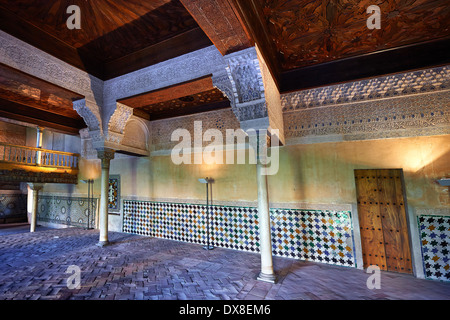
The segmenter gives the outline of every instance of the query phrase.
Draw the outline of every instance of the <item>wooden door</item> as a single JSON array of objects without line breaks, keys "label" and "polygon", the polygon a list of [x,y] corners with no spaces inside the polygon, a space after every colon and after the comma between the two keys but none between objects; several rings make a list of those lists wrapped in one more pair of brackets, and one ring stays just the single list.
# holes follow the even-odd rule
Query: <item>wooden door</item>
[{"label": "wooden door", "polygon": [[372,265],[376,265],[382,270],[404,273],[412,273],[412,268],[410,247],[404,197],[403,178],[401,169],[371,169],[369,170],[355,170],[355,176],[357,195],[358,211],[360,226],[363,255],[364,267],[366,268]]}]

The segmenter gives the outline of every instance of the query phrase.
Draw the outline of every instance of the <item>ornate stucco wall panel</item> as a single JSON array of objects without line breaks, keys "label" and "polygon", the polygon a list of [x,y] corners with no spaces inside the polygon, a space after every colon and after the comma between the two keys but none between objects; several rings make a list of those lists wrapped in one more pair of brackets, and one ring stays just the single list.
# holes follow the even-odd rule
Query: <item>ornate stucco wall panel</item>
[{"label": "ornate stucco wall panel", "polygon": [[338,85],[286,94],[282,96],[287,144],[374,139],[436,135],[450,134],[450,74],[448,65],[443,67],[424,70]]},{"label": "ornate stucco wall panel", "polygon": [[194,138],[194,121],[201,121],[203,132],[209,129],[216,129],[220,130],[224,138],[225,138],[227,128],[235,130],[240,128],[239,122],[234,115],[232,110],[228,109],[215,111],[207,112],[197,115],[186,116],[156,121],[152,122],[151,131],[151,150],[153,153],[158,152],[168,152],[179,143],[171,140],[172,133],[177,129],[186,129],[190,133],[192,142]]}]

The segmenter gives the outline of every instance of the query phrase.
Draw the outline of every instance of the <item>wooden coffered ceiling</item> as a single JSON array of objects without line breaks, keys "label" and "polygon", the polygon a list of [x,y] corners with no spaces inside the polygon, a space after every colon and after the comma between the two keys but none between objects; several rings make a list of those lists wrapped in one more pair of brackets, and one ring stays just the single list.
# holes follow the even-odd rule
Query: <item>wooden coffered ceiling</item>
[{"label": "wooden coffered ceiling", "polygon": [[[154,0],[150,1],[134,0],[97,0],[93,1],[79,0],[0,0],[0,28],[18,38],[81,69],[103,80],[107,80],[174,57],[211,45],[210,41],[181,3],[177,0]],[[65,12],[70,5],[80,6],[81,18],[81,29],[67,29],[66,22],[70,15]]]},{"label": "wooden coffered ceiling", "polygon": [[[241,0],[94,0],[0,0],[0,29],[54,56],[103,80],[107,80],[214,44],[223,56],[255,45],[259,47],[281,93],[450,63],[450,7],[447,0]],[[229,101],[213,89],[210,76],[120,101],[134,108],[136,115],[154,120],[229,107]],[[34,110],[78,120],[74,114],[61,114],[61,110],[69,111],[67,103],[74,97],[66,92],[57,105],[48,101],[34,102]],[[18,83],[6,82],[12,71],[2,67],[2,99],[17,103]],[[67,6],[77,4],[82,12],[81,30],[69,30],[66,26]],[[381,10],[381,29],[369,30],[365,24],[369,14],[365,11],[369,5],[378,5]],[[35,84],[36,89],[48,90],[48,84]],[[26,77],[21,82],[26,85],[30,78]],[[28,99],[22,93],[20,103]]]},{"label": "wooden coffered ceiling", "polygon": [[151,121],[158,120],[180,116],[190,115],[203,112],[229,108],[231,107],[230,102],[221,91],[213,87],[211,75],[202,78],[161,89],[118,101],[134,109],[134,115],[144,118]]}]

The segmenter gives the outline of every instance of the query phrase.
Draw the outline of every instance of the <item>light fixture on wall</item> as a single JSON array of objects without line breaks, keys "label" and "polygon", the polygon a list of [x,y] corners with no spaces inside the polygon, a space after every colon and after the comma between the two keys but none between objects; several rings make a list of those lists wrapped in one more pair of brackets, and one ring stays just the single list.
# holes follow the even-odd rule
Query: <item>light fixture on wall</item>
[{"label": "light fixture on wall", "polygon": [[86,180],[82,180],[83,183],[87,183],[88,185],[88,212],[87,225],[86,230],[87,230],[94,229],[90,227],[90,218],[91,214],[93,211],[93,185],[94,181],[93,179],[90,179]]},{"label": "light fixture on wall", "polygon": [[209,227],[210,229],[209,222],[209,216],[210,212],[209,205],[209,185],[213,183],[214,183],[214,179],[206,177],[207,178],[198,179],[199,182],[203,184],[206,184],[206,200],[207,220],[207,245],[203,247],[203,249],[208,250],[213,250],[214,248],[211,244],[210,246],[210,242]]},{"label": "light fixture on wall", "polygon": [[450,178],[443,178],[436,181],[442,186],[446,186],[449,187],[450,185]]}]

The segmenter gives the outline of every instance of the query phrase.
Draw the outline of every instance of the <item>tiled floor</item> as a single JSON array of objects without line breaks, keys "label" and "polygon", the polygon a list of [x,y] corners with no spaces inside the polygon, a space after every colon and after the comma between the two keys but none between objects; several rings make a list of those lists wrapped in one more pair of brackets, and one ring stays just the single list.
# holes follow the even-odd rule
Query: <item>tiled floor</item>
[{"label": "tiled floor", "polygon": [[[8,229],[0,228],[0,299],[136,299],[190,299],[201,300],[224,299],[260,300],[305,299],[450,299],[450,283],[416,279],[412,276],[390,273],[381,273],[381,290],[369,290],[365,284],[370,275],[361,270],[275,257],[274,264],[279,280],[275,285],[254,280],[259,270],[260,258],[258,254],[242,252],[218,248],[207,252],[198,245],[118,233],[110,233],[111,245],[103,248],[97,247],[98,231],[74,228],[59,230],[38,228],[36,233],[28,233],[28,226],[18,226]],[[71,273],[65,273],[72,264],[81,269],[81,288],[70,290],[67,285]]]}]

